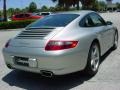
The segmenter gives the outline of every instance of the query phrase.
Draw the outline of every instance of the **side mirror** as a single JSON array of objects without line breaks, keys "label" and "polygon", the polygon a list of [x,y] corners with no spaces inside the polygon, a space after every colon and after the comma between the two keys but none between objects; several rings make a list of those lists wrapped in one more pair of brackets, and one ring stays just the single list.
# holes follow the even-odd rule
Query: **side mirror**
[{"label": "side mirror", "polygon": [[110,21],[107,21],[106,23],[107,25],[111,25],[114,24]]}]

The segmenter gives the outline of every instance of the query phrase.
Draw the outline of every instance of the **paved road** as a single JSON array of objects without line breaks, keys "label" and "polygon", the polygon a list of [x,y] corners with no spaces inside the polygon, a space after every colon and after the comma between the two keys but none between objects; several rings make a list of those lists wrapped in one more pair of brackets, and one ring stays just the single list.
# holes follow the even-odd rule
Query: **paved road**
[{"label": "paved road", "polygon": [[[103,61],[102,61],[100,66],[99,71],[94,77],[88,77],[81,73],[82,72],[72,74],[70,75],[53,78],[50,79],[42,77],[38,74],[29,73],[27,72],[23,72],[15,70],[11,70],[6,67],[4,63],[3,57],[1,52],[5,42],[11,37],[12,37],[18,33],[20,32],[18,31],[0,31],[0,90],[21,90],[25,89],[30,90],[69,90],[67,89],[76,90],[120,90],[120,51],[120,44],[117,50],[113,51],[110,50],[102,57]],[[105,14],[101,14],[106,20],[110,20],[114,22],[114,23],[119,29],[120,31],[120,13],[103,13]]]}]

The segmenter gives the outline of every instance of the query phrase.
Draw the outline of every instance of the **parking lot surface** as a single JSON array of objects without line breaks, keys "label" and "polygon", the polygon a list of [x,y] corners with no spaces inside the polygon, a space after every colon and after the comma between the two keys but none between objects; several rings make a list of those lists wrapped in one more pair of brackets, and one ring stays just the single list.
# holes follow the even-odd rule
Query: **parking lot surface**
[{"label": "parking lot surface", "polygon": [[[31,73],[27,72],[24,72],[16,70],[11,70],[6,67],[4,61],[2,54],[2,49],[4,46],[4,45],[8,39],[14,37],[18,32],[19,34],[20,30],[10,31],[6,31],[2,30],[1,32],[0,30],[0,90],[39,90],[78,90],[120,90],[120,45],[119,45],[117,50],[114,51],[110,50],[103,56],[102,55],[102,60],[98,73],[93,77],[89,77],[85,75],[81,72],[76,73],[59,77],[52,78],[48,78],[42,77],[38,74]],[[117,25],[117,27],[119,31],[120,32],[120,13],[102,13],[101,15],[104,19],[108,21],[109,20],[113,22],[116,27]],[[119,41],[120,43],[120,38]],[[119,34],[120,37],[120,33]]]}]

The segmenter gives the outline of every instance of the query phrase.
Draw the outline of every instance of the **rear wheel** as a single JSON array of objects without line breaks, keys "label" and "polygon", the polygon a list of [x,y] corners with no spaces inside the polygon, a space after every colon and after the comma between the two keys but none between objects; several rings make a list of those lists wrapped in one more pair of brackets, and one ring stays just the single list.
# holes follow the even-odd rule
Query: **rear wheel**
[{"label": "rear wheel", "polygon": [[88,60],[87,65],[85,69],[85,72],[91,76],[94,76],[97,72],[99,67],[100,61],[100,49],[98,44],[97,43],[93,43],[90,48],[88,56]]}]

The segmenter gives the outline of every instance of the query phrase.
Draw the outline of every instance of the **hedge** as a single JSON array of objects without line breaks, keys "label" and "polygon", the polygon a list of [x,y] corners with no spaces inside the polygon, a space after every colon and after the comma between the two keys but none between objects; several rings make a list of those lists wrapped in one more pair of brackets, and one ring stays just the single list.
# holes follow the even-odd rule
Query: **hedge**
[{"label": "hedge", "polygon": [[12,29],[23,28],[30,24],[31,23],[35,21],[36,20],[25,20],[23,21],[14,21],[4,22],[0,22],[0,29]]}]

